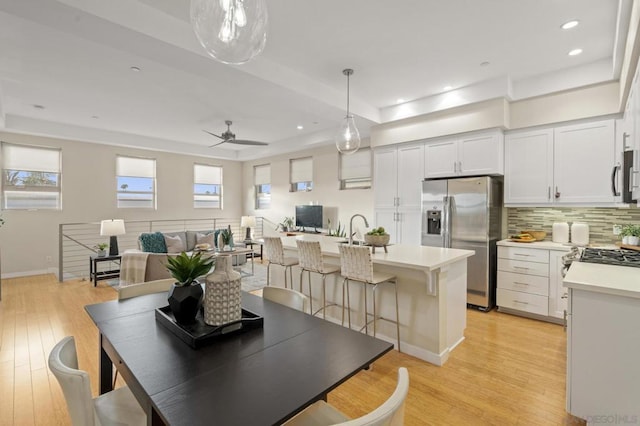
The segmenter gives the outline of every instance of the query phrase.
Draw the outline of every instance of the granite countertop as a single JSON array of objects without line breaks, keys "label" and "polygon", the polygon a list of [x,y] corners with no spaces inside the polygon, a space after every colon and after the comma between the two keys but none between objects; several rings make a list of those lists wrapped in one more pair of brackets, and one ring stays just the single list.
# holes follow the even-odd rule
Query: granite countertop
[{"label": "granite countertop", "polygon": [[574,261],[571,266],[564,280],[564,286],[569,288],[636,298],[640,298],[640,268],[636,267],[617,266],[589,263]]},{"label": "granite countertop", "polygon": [[[382,247],[377,247],[375,252],[372,256],[374,264],[388,265],[423,270],[434,270],[467,258],[475,254],[474,250],[451,249],[434,247],[397,244],[387,246],[388,253],[386,253]],[[315,241],[319,241],[323,255],[334,257],[339,257],[339,246],[341,241],[345,241],[344,238],[331,237],[309,234],[302,235],[282,237],[284,248],[290,250],[297,250],[296,240]]]}]

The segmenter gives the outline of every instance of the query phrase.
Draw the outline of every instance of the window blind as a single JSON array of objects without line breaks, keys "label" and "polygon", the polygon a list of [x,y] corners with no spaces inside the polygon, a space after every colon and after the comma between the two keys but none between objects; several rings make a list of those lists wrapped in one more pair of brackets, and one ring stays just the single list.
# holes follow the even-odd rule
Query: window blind
[{"label": "window blind", "polygon": [[2,143],[3,165],[3,169],[8,170],[18,170],[32,172],[61,173],[61,149],[17,145]]},{"label": "window blind", "polygon": [[341,179],[345,180],[354,179],[364,179],[371,178],[371,149],[361,149],[354,153],[349,155],[340,155],[341,165]]},{"label": "window blind", "polygon": [[303,182],[309,182],[313,181],[313,168],[312,157],[305,157],[307,158],[291,159],[290,162],[290,183]]},{"label": "window blind", "polygon": [[155,178],[155,159],[150,159],[133,157],[117,156],[116,161],[116,172],[117,176],[138,177],[151,178]]},{"label": "window blind", "polygon": [[267,184],[271,183],[271,171],[270,164],[265,164],[267,165],[262,165],[254,166],[254,185],[260,185]]},{"label": "window blind", "polygon": [[194,183],[201,184],[213,184],[220,185],[222,182],[222,167],[218,166],[203,165],[199,164],[194,164]]}]

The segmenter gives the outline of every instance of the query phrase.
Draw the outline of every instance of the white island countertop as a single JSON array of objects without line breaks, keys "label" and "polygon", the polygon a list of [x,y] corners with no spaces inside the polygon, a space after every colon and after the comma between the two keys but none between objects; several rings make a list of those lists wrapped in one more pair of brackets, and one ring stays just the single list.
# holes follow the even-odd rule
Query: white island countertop
[{"label": "white island countertop", "polygon": [[[404,267],[410,269],[426,270],[431,271],[467,258],[475,254],[474,250],[468,250],[444,248],[397,244],[387,246],[388,253],[385,252],[383,247],[377,247],[372,257],[374,264],[386,265]],[[320,241],[322,253],[327,256],[339,257],[339,248],[340,242],[346,241],[345,238],[322,236],[323,235],[305,234],[296,236],[282,237],[284,248],[297,250],[296,240],[313,241]]]},{"label": "white island countertop", "polygon": [[615,266],[574,261],[571,266],[564,280],[564,286],[570,288],[594,292],[610,294],[627,297],[640,298],[640,268],[636,267]]}]

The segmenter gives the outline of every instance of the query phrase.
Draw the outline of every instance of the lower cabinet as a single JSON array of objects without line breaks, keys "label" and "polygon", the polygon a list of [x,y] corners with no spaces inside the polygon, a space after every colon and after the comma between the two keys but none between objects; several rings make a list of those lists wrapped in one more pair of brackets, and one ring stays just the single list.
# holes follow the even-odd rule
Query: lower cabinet
[{"label": "lower cabinet", "polygon": [[562,285],[562,265],[561,257],[569,251],[550,250],[546,248],[498,246],[497,277],[497,303],[499,310],[514,314],[533,315],[540,319],[544,319],[554,322],[564,322],[566,307],[566,290]]}]

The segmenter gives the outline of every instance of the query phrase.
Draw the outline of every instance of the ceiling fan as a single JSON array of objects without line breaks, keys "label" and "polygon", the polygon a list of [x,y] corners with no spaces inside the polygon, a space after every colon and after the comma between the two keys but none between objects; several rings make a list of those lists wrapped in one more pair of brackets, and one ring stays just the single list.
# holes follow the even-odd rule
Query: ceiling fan
[{"label": "ceiling fan", "polygon": [[222,142],[217,143],[213,145],[209,146],[209,148],[217,146],[224,143],[228,143],[241,145],[264,146],[268,145],[268,143],[249,140],[236,139],[235,134],[230,131],[231,120],[226,120],[225,123],[227,126],[227,130],[220,135],[215,134],[206,130],[203,130],[204,132],[216,137],[222,139]]}]

